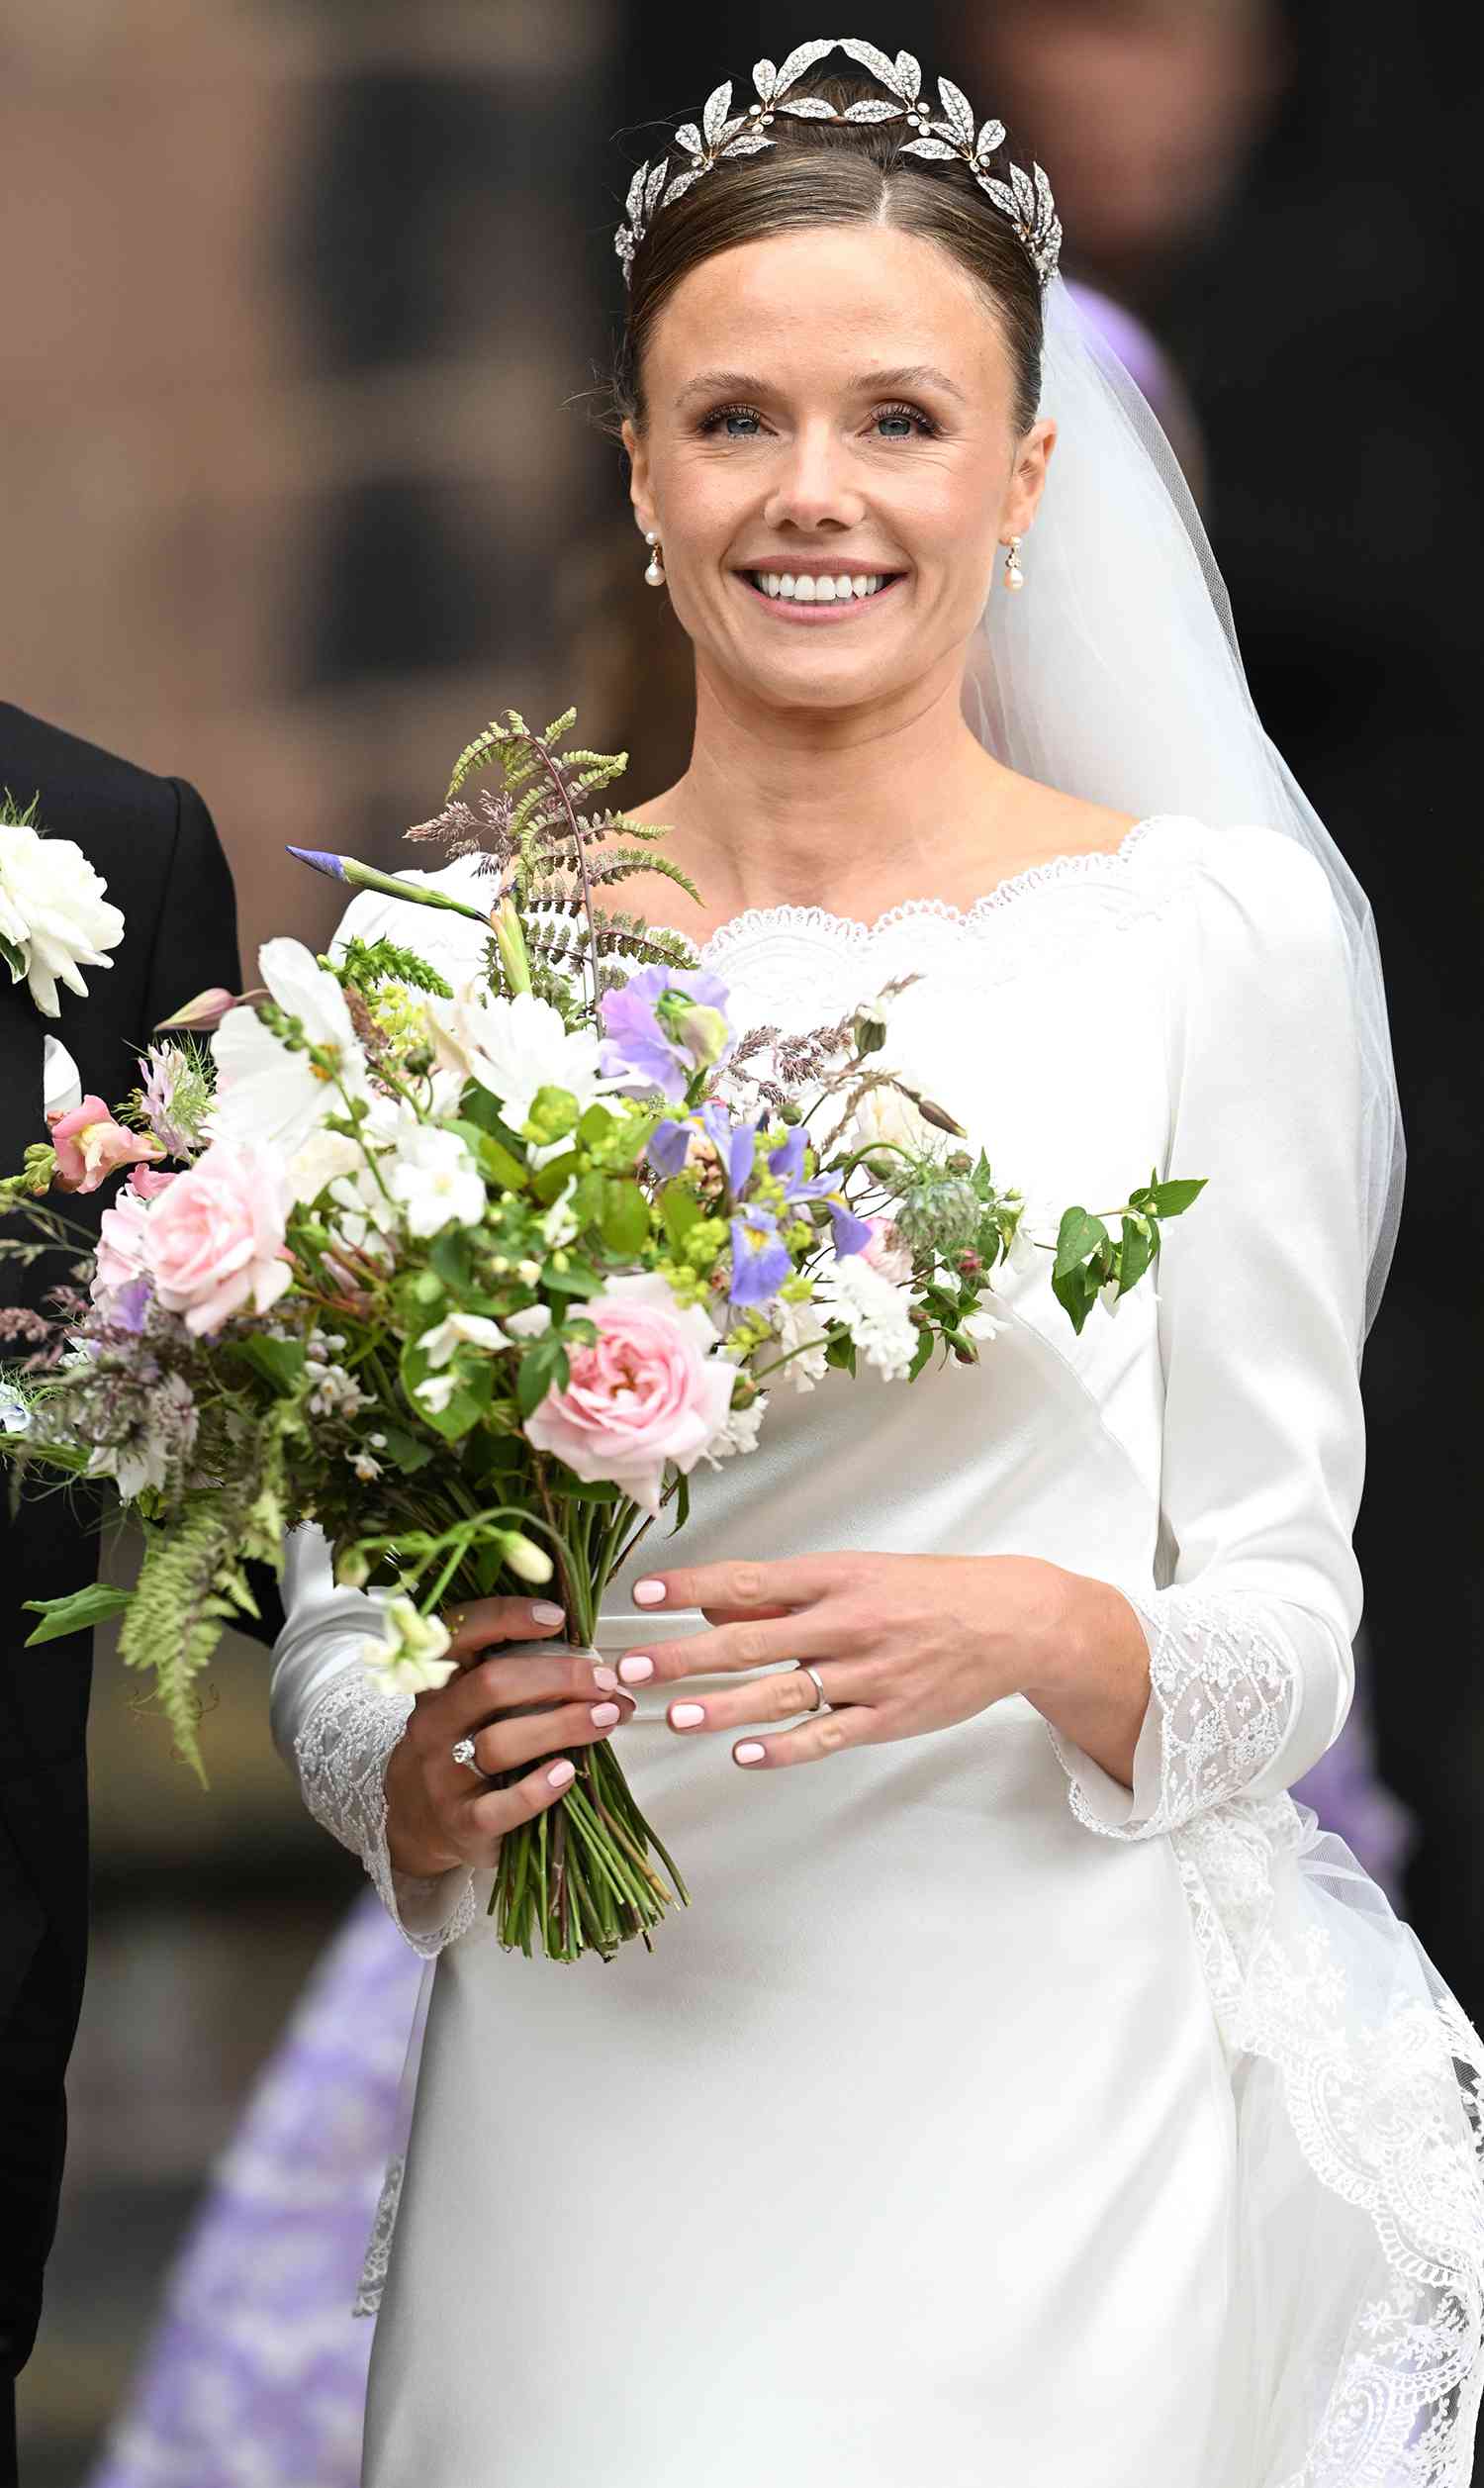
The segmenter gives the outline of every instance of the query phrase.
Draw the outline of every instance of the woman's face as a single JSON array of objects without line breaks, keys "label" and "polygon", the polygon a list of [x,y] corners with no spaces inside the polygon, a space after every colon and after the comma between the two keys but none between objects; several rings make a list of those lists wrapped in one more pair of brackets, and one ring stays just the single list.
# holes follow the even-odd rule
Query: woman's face
[{"label": "woman's face", "polygon": [[659,532],[671,602],[696,647],[698,666],[770,706],[831,712],[897,697],[911,684],[956,680],[994,578],[998,545],[1030,527],[1056,431],[1048,420],[1016,435],[1011,363],[997,324],[973,282],[936,243],[887,228],[856,224],[778,235],[710,257],[684,278],[658,318],[645,356],[646,431],[624,428],[638,525]]}]

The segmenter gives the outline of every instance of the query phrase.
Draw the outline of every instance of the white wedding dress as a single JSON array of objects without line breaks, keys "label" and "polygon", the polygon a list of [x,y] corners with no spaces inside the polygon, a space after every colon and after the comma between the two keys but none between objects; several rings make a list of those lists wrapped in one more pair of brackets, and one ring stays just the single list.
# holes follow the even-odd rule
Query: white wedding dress
[{"label": "white wedding dress", "polygon": [[[756,1777],[732,1765],[728,1737],[675,1737],[650,1693],[615,1746],[694,1895],[644,1948],[565,1968],[502,1953],[484,1915],[488,1876],[414,1885],[388,1869],[380,1779],[405,1712],[353,1665],[365,1603],[332,1585],[323,1540],[300,1533],[274,1685],[275,1728],[317,1815],[355,1849],[437,1971],[370,2386],[365,2482],[381,2488],[1464,2488],[1479,2393],[1484,2208],[1476,2151],[1480,2041],[1375,1887],[1285,1794],[1343,1724],[1361,1593],[1350,1538],[1364,1467],[1355,1356],[1365,1274],[1352,1149],[1355,1049],[1339,919],[1321,867],[1275,832],[1147,820],[1113,854],[1067,859],[1007,882],[970,911],[911,902],[868,929],[808,909],[746,913],[707,945],[739,1022],[814,1026],[915,971],[892,1016],[891,1053],[1044,1207],[1113,1205],[1154,1169],[1210,1179],[1146,1284],[1075,1336],[1049,1288],[1049,1257],[995,1278],[1007,1329],[972,1368],[777,1391],[757,1450],[697,1479],[686,1559],[843,1549],[1031,1554],[1118,1584],[1146,1627],[1154,1687],[1130,1792],[1057,1736],[1018,1695],[952,1729]],[[469,972],[479,928],[366,898],[349,914]],[[612,1654],[681,1627],[633,1612],[619,1582],[600,1638]]]}]

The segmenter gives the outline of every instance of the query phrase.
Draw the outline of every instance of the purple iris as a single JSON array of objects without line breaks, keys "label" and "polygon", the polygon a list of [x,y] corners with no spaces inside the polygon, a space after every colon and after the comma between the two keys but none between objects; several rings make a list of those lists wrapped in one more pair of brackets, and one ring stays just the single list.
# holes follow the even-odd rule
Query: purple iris
[{"label": "purple iris", "polygon": [[784,1142],[769,1154],[769,1170],[786,1188],[786,1205],[790,1208],[803,1201],[823,1197],[831,1222],[835,1254],[841,1258],[863,1251],[871,1239],[872,1227],[854,1214],[838,1197],[831,1196],[837,1190],[828,1175],[805,1179],[801,1174],[806,1139],[802,1125],[790,1127]]},{"label": "purple iris", "polygon": [[747,1306],[772,1300],[794,1270],[791,1259],[779,1233],[776,1214],[762,1204],[749,1204],[730,1220],[733,1268],[728,1297],[733,1304]]},{"label": "purple iris", "polygon": [[647,1154],[656,1171],[669,1178],[679,1174],[685,1166],[692,1138],[698,1129],[714,1145],[731,1196],[739,1197],[752,1174],[756,1151],[756,1130],[754,1126],[730,1123],[723,1109],[711,1100],[684,1118],[668,1118],[659,1124],[647,1144]]},{"label": "purple iris", "polygon": [[681,1102],[700,1062],[718,1059],[713,1050],[702,1056],[683,1039],[684,1009],[673,1005],[662,1013],[660,1006],[670,995],[680,1002],[724,1015],[728,995],[719,979],[703,971],[676,970],[660,964],[640,970],[622,986],[604,993],[599,1006],[605,1034],[599,1065],[603,1077],[630,1080],[637,1089],[657,1089],[673,1102]]}]

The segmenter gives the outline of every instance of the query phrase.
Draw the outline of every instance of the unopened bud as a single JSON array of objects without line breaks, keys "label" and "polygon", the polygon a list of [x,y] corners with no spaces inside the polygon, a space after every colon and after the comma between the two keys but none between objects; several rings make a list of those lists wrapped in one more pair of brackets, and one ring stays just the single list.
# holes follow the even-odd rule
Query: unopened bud
[{"label": "unopened bud", "polygon": [[973,1172],[973,1159],[966,1151],[954,1151],[946,1158],[946,1165],[949,1171],[957,1175],[967,1175]]},{"label": "unopened bud", "polygon": [[507,982],[512,994],[530,991],[531,982],[530,966],[518,914],[512,898],[506,896],[494,909],[491,919],[499,960]]},{"label": "unopened bud", "polygon": [[335,1562],[335,1578],[338,1585],[353,1589],[362,1587],[370,1576],[369,1560],[358,1550],[352,1548],[346,1551]]},{"label": "unopened bud", "polygon": [[863,1057],[881,1049],[886,1040],[886,1026],[883,1018],[867,1005],[856,1012],[853,1029],[858,1056]]},{"label": "unopened bud", "polygon": [[530,1584],[542,1585],[551,1579],[554,1568],[550,1556],[541,1548],[516,1530],[502,1534],[501,1549],[504,1561],[516,1578]]}]

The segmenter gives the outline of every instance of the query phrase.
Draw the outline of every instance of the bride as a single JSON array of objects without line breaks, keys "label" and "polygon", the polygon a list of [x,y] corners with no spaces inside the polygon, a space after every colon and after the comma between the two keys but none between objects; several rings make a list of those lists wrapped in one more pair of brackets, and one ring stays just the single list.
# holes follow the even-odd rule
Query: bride
[{"label": "bride", "polygon": [[[410,1712],[355,1665],[367,1612],[311,1529],[292,1542],[273,1712],[312,1808],[364,1862],[414,1946],[438,1960],[367,2407],[369,2488],[534,2488],[589,2477],[622,2488],[846,2487],[1463,2488],[1480,2395],[1484,2219],[1476,2151],[1480,2041],[1373,1883],[1286,1793],[1342,1727],[1362,1594],[1350,1541],[1364,1466],[1357,1361],[1393,1240],[1403,1158],[1375,939],[1363,896],[1252,717],[1211,554],[1154,420],[1067,299],[1050,188],[945,81],[933,108],[907,55],[825,40],[755,71],[756,101],[732,115],[725,89],[633,185],[618,244],[630,293],[618,382],[635,516],[696,656],[696,734],[686,775],[644,807],[705,899],[687,924],[741,1023],[802,1031],[912,976],[892,1007],[891,1052],[1038,1200],[1116,1203],[1147,1166],[1210,1180],[1146,1286],[1072,1335],[1037,1253],[996,1290],[1002,1328],[976,1364],[890,1388],[796,1364],[756,1450],[707,1480],[684,1536],[623,1576],[593,1654],[568,1646],[555,1608],[485,1600],[452,1619],[465,1671]],[[607,1734],[692,1884],[654,1946],[564,1969],[500,1952],[482,1907],[502,1831],[561,1795],[543,1757]],[[427,917],[364,897],[346,926],[428,945]],[[478,929],[443,914],[437,963],[458,978],[477,965]],[[687,905],[658,880],[625,900],[665,922]]]}]

